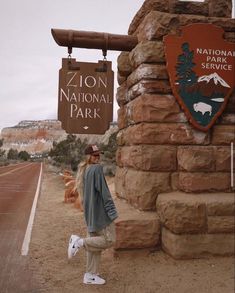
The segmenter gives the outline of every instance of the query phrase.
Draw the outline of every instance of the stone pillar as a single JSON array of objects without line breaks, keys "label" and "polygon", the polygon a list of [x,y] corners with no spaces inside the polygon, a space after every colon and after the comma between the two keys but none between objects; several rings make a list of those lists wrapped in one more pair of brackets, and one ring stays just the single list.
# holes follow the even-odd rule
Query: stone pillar
[{"label": "stone pillar", "polygon": [[210,23],[218,25],[224,29],[230,41],[234,26],[234,20],[225,17],[231,13],[231,1],[209,1],[196,3],[172,0],[167,2],[162,0],[150,0],[145,2],[130,26],[129,33],[136,34],[140,43],[129,53],[122,52],[118,59],[118,79],[120,86],[117,92],[117,100],[120,107],[118,115],[118,123],[119,127],[117,161],[118,168],[116,182],[118,196],[124,198],[139,209],[146,210],[155,209],[155,201],[159,193],[177,190],[188,192],[231,192],[230,157],[230,144],[234,139],[234,126],[235,116],[234,112],[235,92],[231,97],[222,117],[212,129],[206,133],[194,129],[189,123],[173,95],[169,82],[163,44],[163,37],[167,34],[180,34],[182,26],[194,23]]},{"label": "stone pillar", "polygon": [[[134,18],[129,28],[129,34],[137,35],[139,43],[130,53],[122,52],[118,59],[118,78],[119,86],[116,97],[119,105],[118,118],[119,133],[117,137],[118,141],[117,162],[117,170],[115,182],[117,196],[124,199],[134,207],[143,211],[156,210],[159,194],[163,195],[176,192],[195,194],[212,193],[232,194],[230,167],[231,154],[230,149],[230,143],[234,142],[235,132],[235,91],[230,97],[226,108],[223,114],[213,127],[206,133],[193,128],[180,108],[171,90],[166,65],[163,43],[163,37],[168,34],[180,35],[182,26],[194,23],[210,23],[221,27],[225,30],[224,38],[231,42],[235,42],[235,20],[231,18],[231,0],[210,0],[203,2],[186,2],[174,0],[146,0]],[[205,222],[200,231],[204,234],[207,218],[204,218]],[[205,216],[206,208],[202,212]],[[185,233],[181,229],[180,233]]]}]

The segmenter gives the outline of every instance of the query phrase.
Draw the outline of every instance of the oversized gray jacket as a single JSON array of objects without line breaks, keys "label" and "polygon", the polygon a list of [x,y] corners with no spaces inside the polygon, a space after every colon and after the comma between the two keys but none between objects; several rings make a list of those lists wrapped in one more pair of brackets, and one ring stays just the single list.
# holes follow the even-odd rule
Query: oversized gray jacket
[{"label": "oversized gray jacket", "polygon": [[83,197],[84,213],[86,224],[87,224],[88,232],[97,232],[101,230],[110,224],[113,220],[117,218],[117,213],[115,205],[112,198],[103,173],[103,167],[99,164],[92,164],[87,167],[84,174],[84,182]]}]

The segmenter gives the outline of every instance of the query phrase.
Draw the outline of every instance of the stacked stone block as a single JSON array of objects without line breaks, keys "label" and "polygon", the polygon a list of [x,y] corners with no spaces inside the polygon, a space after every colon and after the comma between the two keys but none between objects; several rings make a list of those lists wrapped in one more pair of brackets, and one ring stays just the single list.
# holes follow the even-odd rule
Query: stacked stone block
[{"label": "stacked stone block", "polygon": [[235,207],[234,202],[234,198],[231,193],[203,193],[201,194],[177,192],[172,192],[159,195],[156,205],[159,218],[162,225],[162,248],[175,258],[181,258],[202,257],[209,254],[220,255],[232,255],[234,252],[234,228],[235,224],[234,219]]},{"label": "stacked stone block", "polygon": [[[230,96],[229,101],[223,114],[208,132],[199,131],[191,126],[172,93],[167,72],[163,41],[163,37],[168,34],[180,35],[182,26],[194,23],[211,23],[222,27],[225,31],[224,38],[231,42],[235,42],[235,20],[231,18],[231,1],[210,0],[200,3],[171,0],[147,0],[135,17],[129,29],[129,33],[137,36],[139,43],[131,52],[122,52],[118,59],[118,77],[119,87],[117,93],[117,101],[120,107],[118,114],[118,124],[119,128],[118,141],[116,183],[116,190],[117,196],[124,199],[135,208],[145,211],[156,211],[162,213],[161,208],[159,211],[158,201],[161,195],[172,193],[194,194],[198,196],[208,193],[212,196],[220,192],[222,200],[226,194],[232,199],[234,189],[231,185],[231,142],[234,142],[235,134],[235,92]],[[193,201],[192,206],[197,212],[194,217],[201,213],[201,222],[194,225],[199,225],[196,231],[181,230],[180,234],[195,233],[200,234],[211,233],[213,229],[206,230],[205,225],[212,222],[211,218],[206,218],[207,212],[206,204],[200,203],[195,206]],[[176,231],[166,227],[163,220],[163,238],[167,239],[166,234],[168,230],[175,235]],[[218,220],[224,221],[224,217],[232,215],[223,214]],[[178,210],[177,196],[174,205],[174,209]],[[179,195],[179,202],[187,200],[183,195],[183,200]],[[186,206],[186,213],[191,210],[190,206]],[[170,197],[165,197],[170,201]]]}]

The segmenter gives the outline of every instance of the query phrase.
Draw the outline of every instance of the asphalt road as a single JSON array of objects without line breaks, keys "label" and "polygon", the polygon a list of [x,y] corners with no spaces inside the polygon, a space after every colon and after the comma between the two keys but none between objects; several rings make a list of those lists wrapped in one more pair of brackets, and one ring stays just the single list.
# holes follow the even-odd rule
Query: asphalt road
[{"label": "asphalt road", "polygon": [[28,223],[33,202],[37,187],[40,171],[41,163],[35,163],[27,162],[0,168],[0,293],[19,293],[28,292],[32,293],[37,292],[33,289],[34,285],[32,282],[32,276],[27,266],[28,256],[22,256],[21,251]]}]

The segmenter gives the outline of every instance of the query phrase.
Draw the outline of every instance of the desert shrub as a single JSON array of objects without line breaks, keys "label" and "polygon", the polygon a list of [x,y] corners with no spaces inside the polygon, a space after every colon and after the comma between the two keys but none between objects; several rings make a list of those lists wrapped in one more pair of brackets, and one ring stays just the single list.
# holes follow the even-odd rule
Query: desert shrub
[{"label": "desert shrub", "polygon": [[17,160],[18,158],[18,151],[15,149],[11,149],[13,148],[9,149],[8,153],[7,154],[7,159],[10,160]]},{"label": "desert shrub", "polygon": [[1,149],[3,145],[3,139],[0,139],[0,159],[2,160],[3,159],[5,154],[5,150],[3,150]]},{"label": "desert shrub", "polygon": [[18,153],[18,157],[20,160],[27,161],[30,159],[30,154],[26,151],[21,151]]},{"label": "desert shrub", "polygon": [[108,144],[100,144],[99,148],[103,151],[104,155],[104,159],[108,161],[109,161],[109,163],[115,164],[116,160],[117,143],[116,141],[117,133],[119,132],[115,132],[111,134],[109,138]]},{"label": "desert shrub", "polygon": [[82,159],[84,155],[84,150],[87,145],[86,141],[82,142],[81,139],[78,138],[74,135],[69,134],[66,139],[59,142],[55,142],[53,143],[53,147],[50,151],[48,155],[56,162],[61,165],[63,165],[70,166],[73,171],[77,171],[77,166]]}]

